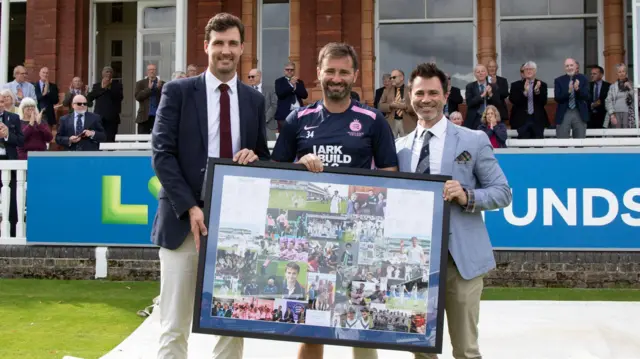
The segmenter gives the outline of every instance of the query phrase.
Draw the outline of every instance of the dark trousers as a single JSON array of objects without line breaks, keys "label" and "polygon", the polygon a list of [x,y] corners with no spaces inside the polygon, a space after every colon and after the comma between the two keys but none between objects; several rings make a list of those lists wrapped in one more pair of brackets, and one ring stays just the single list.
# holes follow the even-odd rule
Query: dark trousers
[{"label": "dark trousers", "polygon": [[[9,211],[10,233],[11,238],[16,236],[16,227],[18,216],[17,212],[16,183],[16,171],[11,171],[11,177],[9,185],[10,187],[10,200]],[[0,156],[0,160],[5,160],[9,158],[6,156]],[[0,178],[0,184],[5,185]]]},{"label": "dark trousers", "polygon": [[102,122],[106,137],[105,143],[106,142],[115,142],[115,138],[118,132],[118,130],[119,124],[115,121],[106,120],[103,118]]},{"label": "dark trousers", "polygon": [[540,139],[544,138],[544,128],[540,125],[536,123],[535,115],[527,115],[526,123],[517,129],[518,135],[518,139]]},{"label": "dark trousers", "polygon": [[144,122],[138,124],[138,134],[151,134],[154,126],[156,116],[148,116],[148,120]]}]

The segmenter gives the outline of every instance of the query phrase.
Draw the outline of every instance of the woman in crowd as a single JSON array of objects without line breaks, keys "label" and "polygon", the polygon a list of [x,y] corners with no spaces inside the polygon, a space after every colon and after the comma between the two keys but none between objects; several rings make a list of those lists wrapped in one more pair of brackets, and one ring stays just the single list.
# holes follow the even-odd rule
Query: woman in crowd
[{"label": "woman in crowd", "polygon": [[478,128],[478,130],[484,131],[489,138],[493,148],[506,148],[507,132],[506,126],[501,121],[500,114],[496,107],[492,105],[488,105],[485,110],[482,117],[482,124]]},{"label": "woman in crowd", "polygon": [[18,107],[15,106],[17,99],[11,90],[7,89],[3,89],[5,90],[0,90],[0,101],[3,101],[4,105],[4,109],[5,111],[15,113],[22,117]]},{"label": "woman in crowd", "polygon": [[605,103],[605,107],[607,112],[603,125],[604,128],[612,127],[615,128],[628,128],[635,127],[634,111],[633,106],[633,87],[631,82],[628,78],[627,68],[625,64],[620,63],[616,65],[617,77],[617,81],[611,84]]},{"label": "woman in crowd", "polygon": [[28,152],[35,151],[43,151],[47,150],[47,144],[52,141],[53,136],[47,123],[42,121],[42,111],[38,112],[36,103],[33,99],[26,97],[28,98],[23,99],[19,107],[19,110],[22,114],[21,118],[22,122],[22,131],[24,135],[24,143],[23,147],[18,147],[18,159],[22,160],[26,160],[28,156]]}]

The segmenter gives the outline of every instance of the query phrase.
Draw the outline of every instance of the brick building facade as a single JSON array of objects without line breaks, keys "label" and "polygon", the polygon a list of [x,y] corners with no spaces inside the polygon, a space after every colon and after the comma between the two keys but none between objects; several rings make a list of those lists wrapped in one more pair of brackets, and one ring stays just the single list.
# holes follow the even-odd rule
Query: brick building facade
[{"label": "brick building facade", "polygon": [[[376,72],[376,43],[377,7],[376,0],[289,0],[289,59],[297,64],[300,76],[312,89],[309,100],[316,100],[321,96],[316,84],[315,60],[319,49],[329,41],[345,41],[356,47],[361,63],[361,74],[355,86],[355,91],[359,92],[364,102],[373,103],[374,91],[380,74]],[[26,38],[24,63],[30,71],[31,80],[35,80],[37,69],[43,66],[49,67],[51,80],[58,83],[63,90],[75,75],[86,80],[95,80],[95,75],[91,77],[90,48],[90,21],[94,5],[103,0],[26,0]],[[245,49],[238,74],[245,80],[250,69],[259,65],[259,9],[264,3],[284,2],[280,0],[174,0],[173,4],[186,2],[186,21],[177,21],[176,26],[186,28],[186,64],[197,64],[200,70],[206,69],[207,59],[202,48],[204,37],[203,29],[209,18],[219,11],[229,12],[241,17],[246,27]],[[594,0],[601,29],[598,47],[598,56],[609,80],[615,78],[615,63],[626,62],[628,52],[625,25],[628,13],[626,0]],[[474,58],[476,62],[485,62],[499,55],[496,43],[500,33],[497,29],[499,0],[473,0],[474,42]],[[548,111],[553,119],[554,105],[551,98],[548,105]],[[561,74],[562,68],[559,62],[556,73]],[[424,34],[427,41],[430,35]],[[387,72],[391,69],[379,69]]]}]

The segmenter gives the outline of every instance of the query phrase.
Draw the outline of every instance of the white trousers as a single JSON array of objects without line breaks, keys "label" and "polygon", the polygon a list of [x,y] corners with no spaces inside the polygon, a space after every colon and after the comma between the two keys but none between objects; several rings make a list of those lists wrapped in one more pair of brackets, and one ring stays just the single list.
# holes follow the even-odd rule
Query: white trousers
[{"label": "white trousers", "polygon": [[[159,343],[158,359],[188,359],[188,340],[191,330],[197,274],[198,255],[192,234],[189,234],[182,245],[177,250],[159,249],[159,255],[161,270],[161,284],[159,308],[161,331]],[[217,337],[212,358],[217,359],[241,359],[243,352],[243,338],[227,337]]]}]

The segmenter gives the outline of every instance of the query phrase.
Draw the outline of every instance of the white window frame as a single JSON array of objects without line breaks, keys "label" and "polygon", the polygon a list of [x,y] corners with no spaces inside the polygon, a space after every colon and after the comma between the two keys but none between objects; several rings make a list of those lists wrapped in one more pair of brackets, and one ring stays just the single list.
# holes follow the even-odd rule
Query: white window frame
[{"label": "white window frame", "polygon": [[[501,17],[500,8],[501,1],[510,1],[508,0],[495,0],[495,18],[496,27],[495,31],[497,58],[496,61],[498,65],[498,75],[501,75],[502,61],[502,48],[500,26],[502,20],[509,21],[519,20],[523,21],[540,20],[582,19],[586,19],[593,18],[597,19],[597,30],[598,44],[597,48],[598,54],[598,62],[602,67],[604,63],[604,28],[603,24],[604,18],[604,10],[603,0],[597,0],[597,14],[574,14],[552,15],[543,15],[505,16]],[[548,98],[554,98],[554,93],[553,84],[548,84]],[[586,64],[581,64],[581,70],[584,74]],[[558,64],[559,73],[563,64]],[[533,62],[537,59],[531,59]],[[560,1],[558,0],[549,0],[552,1]]]},{"label": "white window frame", "polygon": [[426,0],[425,3],[425,14],[424,18],[408,19],[380,20],[379,15],[379,0],[374,0],[374,30],[375,66],[375,79],[374,83],[376,89],[382,86],[382,81],[381,77],[382,73],[380,67],[380,29],[381,25],[390,24],[409,24],[432,23],[472,23],[473,33],[472,32],[473,40],[472,63],[474,66],[477,62],[477,0],[472,1],[473,6],[472,17],[452,18],[427,18]]},{"label": "white window frame", "polygon": [[[263,0],[257,0],[257,20],[256,25],[258,30],[257,33],[257,44],[256,48],[257,68],[259,71],[263,72],[263,58],[262,47],[263,43],[262,38],[262,31],[264,30],[262,26],[262,19],[263,13],[262,9],[264,4]],[[289,27],[278,27],[266,28],[272,30],[289,30],[289,36],[287,39],[288,48],[288,52],[287,56],[290,57],[290,50],[291,52],[290,43],[290,33],[291,21],[290,17],[291,11],[291,0],[286,0],[289,5]],[[281,65],[284,66],[284,63]]]}]

